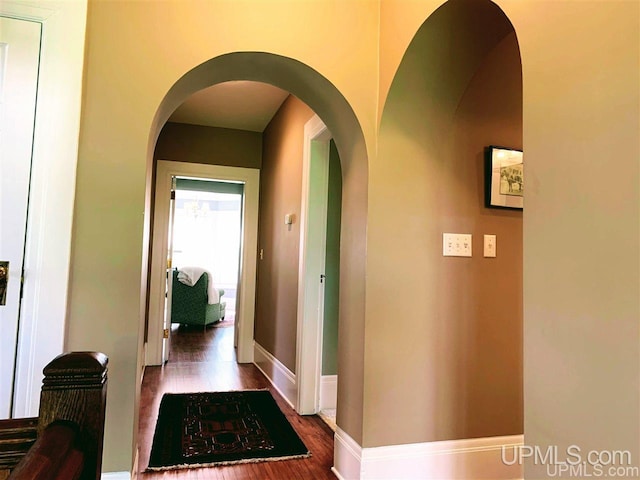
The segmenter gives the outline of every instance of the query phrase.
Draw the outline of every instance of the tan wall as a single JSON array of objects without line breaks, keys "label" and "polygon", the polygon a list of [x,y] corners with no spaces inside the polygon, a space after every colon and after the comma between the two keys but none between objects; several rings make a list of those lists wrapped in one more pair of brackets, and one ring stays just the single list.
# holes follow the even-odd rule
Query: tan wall
[{"label": "tan wall", "polygon": [[[639,430],[639,297],[639,152],[639,6],[637,2],[553,2],[502,0],[498,1],[513,24],[520,44],[523,68],[523,147],[527,164],[527,194],[523,220],[524,390],[524,430],[526,444],[580,444],[583,449],[630,449],[637,465]],[[429,0],[412,2],[382,1],[381,23],[380,98],[384,102],[398,66],[416,30],[442,2]],[[382,246],[375,241],[383,232],[369,233],[367,277],[378,279],[384,269],[380,265]],[[384,352],[404,369],[414,361],[423,367],[417,378],[428,376],[438,365],[428,364],[420,354],[397,358],[397,352]],[[404,326],[408,338],[425,338],[424,342],[405,342],[405,350],[422,351],[430,338],[416,321]],[[407,169],[406,182],[430,183],[426,172],[418,163]],[[419,259],[436,239],[405,246],[408,258]],[[420,273],[412,265],[397,273],[398,280],[410,285]],[[370,206],[369,225],[379,216],[399,215],[383,206]],[[367,307],[367,331],[378,332],[379,314]],[[389,436],[378,430],[365,434],[365,444],[378,444]],[[373,202],[382,177],[371,169],[370,198]],[[527,466],[526,478],[545,478],[544,466]],[[401,392],[414,392],[415,375],[400,384]],[[364,422],[370,424],[376,413],[367,407]],[[435,291],[428,285],[423,285],[423,292]],[[368,288],[368,299],[374,297],[372,289]],[[377,366],[366,361],[367,369]]]},{"label": "tan wall", "polygon": [[[534,4],[523,10],[515,1],[509,12],[520,37],[523,62],[524,96],[524,148],[527,153],[527,174],[531,180],[524,220],[524,347],[525,437],[530,443],[558,445],[562,449],[575,442],[584,450],[630,450],[634,466],[640,465],[640,295],[640,88],[640,3],[632,2],[589,2],[576,7],[569,3]],[[545,476],[544,466],[526,465],[526,478]],[[545,25],[545,36],[535,31],[534,24]]]},{"label": "tan wall", "polygon": [[168,122],[163,128],[158,139],[154,154],[154,159],[170,160],[194,163],[211,164],[251,168],[260,168],[262,152],[262,133],[239,130]]},{"label": "tan wall", "polygon": [[[484,208],[484,147],[494,144],[520,148],[522,144],[522,80],[517,42],[506,19],[487,3],[470,5],[446,6],[426,22],[407,51],[391,87],[382,118],[378,157],[371,177],[387,179],[372,186],[370,221],[368,311],[365,398],[365,442],[366,446],[517,434],[522,432],[522,213]],[[473,234],[473,258],[442,257],[442,232]],[[497,234],[500,247],[497,259],[484,259],[482,252],[483,234]],[[390,403],[403,404],[392,420],[376,413]],[[410,384],[398,389],[397,372],[399,364]]]},{"label": "tan wall", "polygon": [[[295,374],[296,358],[297,308],[300,231],[300,220],[304,134],[304,124],[315,114],[310,108],[294,96],[289,96],[263,133],[263,163],[261,174],[258,248],[264,253],[258,264],[257,299],[255,329],[255,340]],[[285,214],[295,214],[295,220],[291,226],[284,225]]]},{"label": "tan wall", "polygon": [[[460,410],[455,414],[461,419],[457,426],[461,438],[470,438],[523,433],[523,365],[522,361],[523,293],[523,263],[522,212],[484,208],[484,147],[494,144],[522,150],[522,77],[519,51],[515,34],[511,33],[491,51],[474,76],[460,102],[453,121],[453,146],[446,170],[447,180],[440,185],[439,195],[442,200],[440,225],[444,230],[473,232],[473,256],[470,262],[459,262],[455,259],[439,257],[438,268],[443,283],[442,290],[443,319],[455,322],[458,329],[451,351],[456,354],[451,363],[458,380],[455,407]],[[497,235],[498,254],[496,258],[483,258],[483,234]]]}]

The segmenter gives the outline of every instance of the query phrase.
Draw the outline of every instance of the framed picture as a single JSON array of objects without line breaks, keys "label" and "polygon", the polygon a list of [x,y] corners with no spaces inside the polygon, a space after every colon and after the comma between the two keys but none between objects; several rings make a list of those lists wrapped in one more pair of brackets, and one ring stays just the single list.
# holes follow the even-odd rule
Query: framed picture
[{"label": "framed picture", "polygon": [[486,172],[485,177],[485,207],[495,208],[523,209],[524,183],[523,154],[521,150],[510,149],[502,147],[490,146],[485,149]]}]

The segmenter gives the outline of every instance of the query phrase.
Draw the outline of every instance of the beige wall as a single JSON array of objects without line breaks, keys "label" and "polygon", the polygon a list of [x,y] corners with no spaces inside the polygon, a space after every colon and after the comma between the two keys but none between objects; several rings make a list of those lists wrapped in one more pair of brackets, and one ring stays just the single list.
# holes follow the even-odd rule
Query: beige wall
[{"label": "beige wall", "polygon": [[[439,236],[422,236],[427,218],[415,218],[385,202],[396,195],[410,204],[426,200],[412,188],[389,189],[388,163],[397,163],[391,177],[401,185],[429,187],[433,179],[410,147],[403,156],[387,151],[390,131],[403,140],[393,117],[384,117],[385,131],[377,132],[391,83],[406,49],[423,21],[442,3],[438,0],[274,1],[182,1],[150,2],[95,0],[89,3],[84,93],[74,215],[67,347],[103,351],[111,357],[104,467],[106,471],[127,470],[131,464],[140,371],[145,279],[144,252],[147,245],[150,165],[158,128],[182,99],[203,85],[233,79],[271,80],[308,103],[332,130],[343,165],[343,216],[340,311],[338,424],[359,443],[368,446],[433,439],[432,423],[445,432],[456,419],[445,417],[412,423],[401,431],[397,397],[438,396],[437,388],[424,393],[415,386],[437,372],[425,353],[440,347],[419,320],[415,297],[390,299],[386,288],[390,283],[415,284],[431,302],[440,286],[420,281],[422,272],[414,268],[439,244]],[[588,447],[640,449],[638,444],[639,312],[639,197],[638,2],[559,2],[532,0],[499,0],[519,36],[523,68],[523,147],[527,161],[527,204],[524,213],[524,421],[526,442],[579,442]],[[378,355],[394,367],[393,393],[388,392],[389,379],[380,374]],[[401,249],[404,268],[388,267],[387,253]],[[194,83],[189,72],[213,58]],[[398,343],[381,341],[392,323]],[[225,56],[229,52],[272,52],[274,57],[253,53]],[[389,303],[377,309],[381,290]],[[391,429],[376,419],[384,411]],[[363,408],[363,378],[369,403]],[[394,309],[393,323],[386,313]]]},{"label": "beige wall", "polygon": [[155,148],[154,159],[170,160],[195,163],[225,165],[235,167],[260,168],[262,152],[262,135],[258,132],[167,122],[162,129]]},{"label": "beige wall", "polygon": [[[263,162],[261,172],[258,248],[263,252],[263,258],[258,260],[257,297],[255,327],[255,340],[294,373],[296,365],[296,349],[298,282],[302,177],[302,163],[304,140],[304,124],[315,114],[310,108],[294,96],[289,96],[263,133]],[[284,225],[285,214],[293,214],[296,218],[291,226]]]},{"label": "beige wall", "polygon": [[[635,466],[640,464],[640,297],[640,95],[640,3],[632,2],[586,2],[577,8],[567,2],[531,5],[526,11],[515,4],[511,13],[522,48],[524,89],[524,149],[528,153],[527,174],[531,180],[524,220],[524,347],[525,437],[528,443],[559,445],[560,449],[577,442],[583,450],[631,450]],[[525,470],[527,478],[544,476],[544,467],[528,465]],[[534,31],[534,24],[545,24],[545,36]]]}]

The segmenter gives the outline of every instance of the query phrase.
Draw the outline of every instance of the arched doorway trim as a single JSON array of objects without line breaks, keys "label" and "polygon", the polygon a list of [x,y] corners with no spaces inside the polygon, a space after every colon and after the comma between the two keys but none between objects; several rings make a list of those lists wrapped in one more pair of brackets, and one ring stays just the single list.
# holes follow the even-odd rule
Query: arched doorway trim
[{"label": "arched doorway trim", "polygon": [[338,349],[339,378],[346,379],[343,385],[338,385],[340,412],[337,423],[357,441],[362,441],[362,420],[364,389],[364,341],[365,283],[368,165],[367,151],[363,132],[355,113],[344,97],[333,84],[312,68],[294,59],[263,52],[234,52],[216,57],[196,67],[181,77],[169,90],[159,105],[150,130],[147,163],[147,178],[150,186],[153,169],[153,151],[161,128],[175,109],[189,96],[199,90],[218,83],[237,80],[252,80],[274,85],[293,94],[309,106],[324,122],[332,133],[342,164],[343,182],[340,282],[340,318],[346,321],[340,321]]}]

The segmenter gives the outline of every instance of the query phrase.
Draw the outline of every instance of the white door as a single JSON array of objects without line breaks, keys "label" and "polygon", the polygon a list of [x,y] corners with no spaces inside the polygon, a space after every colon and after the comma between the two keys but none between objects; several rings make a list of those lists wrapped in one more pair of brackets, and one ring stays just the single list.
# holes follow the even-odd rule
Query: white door
[{"label": "white door", "polygon": [[170,211],[168,230],[167,268],[166,295],[163,340],[163,350],[162,354],[164,363],[168,362],[171,342],[171,311],[172,299],[173,277],[172,271],[173,267],[173,254],[174,236],[175,214],[176,200],[175,202],[176,182],[176,177],[172,177],[169,212]]},{"label": "white door", "polygon": [[2,331],[0,338],[0,418],[11,417],[17,339],[18,335],[23,265],[32,152],[39,60],[41,25],[35,22],[0,17],[0,261],[6,269],[7,284],[5,292],[0,292],[0,327]]}]

